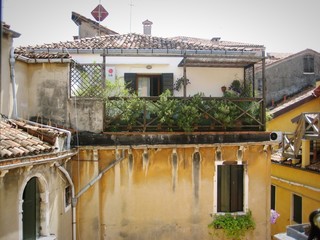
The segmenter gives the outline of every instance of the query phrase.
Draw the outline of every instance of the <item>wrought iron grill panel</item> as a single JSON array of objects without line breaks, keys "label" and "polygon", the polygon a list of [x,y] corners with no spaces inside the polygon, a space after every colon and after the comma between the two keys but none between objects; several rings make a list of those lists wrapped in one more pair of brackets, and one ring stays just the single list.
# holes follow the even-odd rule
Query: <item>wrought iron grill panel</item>
[{"label": "wrought iron grill panel", "polygon": [[71,64],[70,77],[70,91],[71,97],[102,97],[104,90],[103,73],[102,75],[103,68],[103,64],[81,64],[73,63]]}]

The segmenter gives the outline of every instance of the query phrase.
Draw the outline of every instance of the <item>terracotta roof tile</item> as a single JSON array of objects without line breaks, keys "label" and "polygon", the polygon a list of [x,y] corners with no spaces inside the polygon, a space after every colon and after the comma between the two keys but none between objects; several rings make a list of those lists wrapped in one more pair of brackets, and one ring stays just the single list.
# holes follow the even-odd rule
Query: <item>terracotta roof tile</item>
[{"label": "terracotta roof tile", "polygon": [[[45,129],[29,125],[26,123],[16,120],[11,120],[0,117],[0,159],[9,158],[13,158],[44,153],[51,152],[55,150],[54,144],[56,137],[65,134],[53,129]],[[32,134],[28,133],[28,132],[32,131]],[[42,140],[46,138],[46,141]]]},{"label": "terracotta roof tile", "polygon": [[[82,50],[105,49],[154,49],[185,50],[213,50],[248,51],[260,50],[264,48],[262,45],[220,41],[218,45],[216,41],[204,39],[184,37],[166,38],[152,36],[133,33],[120,35],[118,34],[101,36],[90,38],[83,38],[72,41],[63,42],[46,44],[24,47],[15,48],[15,54],[33,58],[46,58],[53,57],[61,58],[62,56],[69,57],[68,55],[64,56],[68,50]],[[44,53],[47,51],[51,53]]]},{"label": "terracotta roof tile", "polygon": [[290,97],[289,98],[289,99],[282,103],[281,103],[272,109],[271,108],[270,113],[274,116],[272,117],[277,117],[284,113],[285,113],[300,105],[301,105],[316,98],[313,94],[313,93],[315,89],[314,87],[308,88]]}]

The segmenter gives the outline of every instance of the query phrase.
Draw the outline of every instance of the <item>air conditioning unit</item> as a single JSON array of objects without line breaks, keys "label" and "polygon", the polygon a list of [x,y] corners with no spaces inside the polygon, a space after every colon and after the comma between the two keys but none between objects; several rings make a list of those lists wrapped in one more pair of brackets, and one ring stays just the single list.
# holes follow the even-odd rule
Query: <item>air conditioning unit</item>
[{"label": "air conditioning unit", "polygon": [[282,132],[278,131],[273,131],[275,132],[271,132],[270,135],[270,141],[278,142],[282,142]]}]

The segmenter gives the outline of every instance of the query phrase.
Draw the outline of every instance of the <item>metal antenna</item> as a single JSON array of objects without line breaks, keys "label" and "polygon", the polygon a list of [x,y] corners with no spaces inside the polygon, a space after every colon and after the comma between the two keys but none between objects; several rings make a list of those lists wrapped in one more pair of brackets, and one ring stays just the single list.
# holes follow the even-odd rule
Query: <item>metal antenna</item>
[{"label": "metal antenna", "polygon": [[[100,22],[101,15],[101,11],[99,7],[99,13],[98,17],[99,15],[98,28],[98,32],[99,38],[101,36],[100,29],[100,24],[101,20]],[[99,5],[101,5],[101,0],[99,0]]]},{"label": "metal antenna", "polygon": [[132,2],[132,0],[130,0],[130,32],[131,34],[131,29],[132,15],[132,7],[134,6]]}]

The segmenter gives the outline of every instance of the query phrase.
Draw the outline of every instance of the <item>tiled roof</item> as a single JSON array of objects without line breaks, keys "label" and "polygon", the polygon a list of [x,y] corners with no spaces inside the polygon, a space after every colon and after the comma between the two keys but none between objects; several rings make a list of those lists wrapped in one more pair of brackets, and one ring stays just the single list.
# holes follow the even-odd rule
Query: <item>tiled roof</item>
[{"label": "tiled roof", "polygon": [[301,92],[294,95],[284,102],[280,104],[274,108],[270,110],[270,113],[275,117],[279,116],[303,104],[316,98],[317,97],[313,95],[315,88],[312,87],[312,88],[305,89],[305,90]]},{"label": "tiled roof", "polygon": [[[108,35],[90,38],[84,38],[71,41],[38,45],[25,47],[20,47],[15,49],[16,55],[28,56],[32,57],[30,54],[34,52],[44,52],[57,53],[61,52],[68,53],[68,51],[81,50],[90,50],[90,51],[106,49],[135,50],[139,49],[143,50],[147,49],[150,50],[212,50],[235,51],[248,52],[257,51],[261,51],[264,47],[260,45],[249,44],[251,45],[235,43],[234,45],[229,42],[225,44],[217,44],[217,41],[203,40],[195,41],[195,38],[165,38],[139,34],[132,33],[120,35],[118,34],[112,35]],[[38,57],[36,54],[33,57]],[[43,54],[42,57],[46,57]]]},{"label": "tiled roof", "polygon": [[[301,161],[299,160],[296,161],[290,158],[285,158],[287,157],[282,156],[282,148],[279,149],[279,150],[273,153],[272,152],[271,159],[273,163],[275,163],[287,166],[298,167],[296,168],[301,168]],[[320,173],[320,161],[318,160],[314,161],[312,161],[311,160],[310,165],[306,166],[305,169],[313,171],[318,172]]]},{"label": "tiled roof", "polygon": [[68,53],[58,53],[60,52],[55,53],[41,52],[37,52],[29,51],[24,48],[19,48],[15,50],[15,53],[18,59],[23,60],[22,57],[30,59],[49,59],[47,60],[54,59],[62,59],[69,60],[71,59],[71,55]]},{"label": "tiled roof", "polygon": [[47,128],[43,128],[35,126],[16,120],[6,119],[0,116],[0,159],[13,158],[27,156],[52,152],[55,150],[54,144],[56,137],[64,133],[58,131],[53,129]]},{"label": "tiled roof", "polygon": [[191,43],[201,44],[208,45],[219,46],[226,49],[231,48],[240,50],[245,49],[247,50],[259,48],[258,49],[264,48],[264,46],[250,43],[245,43],[229,41],[223,41],[218,38],[207,39],[191,37],[181,36],[175,36],[177,37],[172,37],[169,39],[180,41],[185,41]]}]

